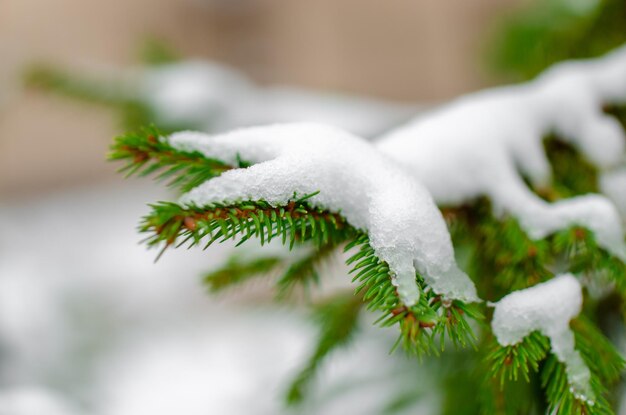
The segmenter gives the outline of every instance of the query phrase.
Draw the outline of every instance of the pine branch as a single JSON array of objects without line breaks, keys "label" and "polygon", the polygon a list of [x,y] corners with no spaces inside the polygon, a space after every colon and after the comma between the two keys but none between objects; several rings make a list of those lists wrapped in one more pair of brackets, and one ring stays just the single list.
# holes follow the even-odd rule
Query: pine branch
[{"label": "pine branch", "polygon": [[157,173],[156,180],[169,180],[168,185],[179,189],[183,192],[187,191],[227,170],[236,167],[243,167],[248,165],[241,161],[239,166],[230,166],[218,160],[206,158],[198,152],[186,152],[175,149],[165,141],[160,139],[161,133],[154,127],[144,129],[138,133],[131,133],[116,137],[108,156],[109,160],[118,161],[125,161],[126,165],[118,171],[126,174],[127,177],[133,175],[146,176]]},{"label": "pine branch", "polygon": [[548,339],[544,336],[537,332],[533,332],[516,345],[505,347],[500,346],[493,338],[491,341],[490,351],[487,356],[486,360],[490,368],[490,373],[493,378],[499,379],[500,387],[504,387],[505,381],[517,381],[520,377],[520,373],[526,382],[530,382],[530,373],[538,371],[540,362],[544,360],[549,352],[550,344]]},{"label": "pine branch", "polygon": [[[500,219],[493,216],[489,201],[482,199],[471,205],[453,209],[448,208],[443,211],[454,241],[459,251],[466,247],[470,252],[467,267],[469,274],[473,276],[481,297],[496,300],[512,291],[526,288],[552,278],[555,264],[563,263],[567,265],[567,271],[577,274],[593,276],[603,275],[616,284],[618,291],[626,301],[626,264],[598,245],[592,231],[576,226],[557,232],[541,240],[531,240],[515,219],[511,217]],[[493,275],[493,278],[481,278],[486,275]]]},{"label": "pine branch", "polygon": [[[445,303],[427,287],[420,275],[415,275],[423,294],[416,305],[409,307],[400,302],[395,288],[392,284],[388,265],[376,257],[367,235],[362,235],[346,246],[346,251],[357,247],[359,251],[346,261],[348,265],[354,264],[350,273],[355,275],[352,281],[360,283],[356,290],[357,294],[363,295],[369,310],[377,310],[383,313],[377,322],[384,327],[400,324],[401,332],[396,345],[402,344],[405,350],[419,356],[430,353],[437,354],[445,348],[445,338],[451,339],[455,346],[474,346],[475,336],[467,321],[468,317],[477,321],[484,319],[476,305],[470,305],[457,301]],[[439,338],[439,347],[435,342]]]},{"label": "pine branch", "polygon": [[535,189],[535,191],[549,201],[553,201],[590,193],[599,193],[598,182],[598,169],[583,157],[573,146],[554,136],[550,136],[544,142],[544,148],[552,169],[552,186],[548,189]]},{"label": "pine branch", "polygon": [[75,76],[57,68],[43,64],[35,64],[26,68],[23,74],[23,81],[28,86],[58,93],[74,99],[105,105],[114,106],[124,105],[130,100],[117,87],[102,81],[96,81]]},{"label": "pine branch", "polygon": [[[290,249],[297,243],[311,241],[318,249],[354,239],[348,248],[358,246],[362,248],[348,261],[348,265],[358,260],[353,271],[359,271],[354,279],[362,282],[357,291],[362,292],[369,308],[385,311],[380,321],[385,326],[400,324],[402,344],[408,349],[421,353],[427,350],[436,350],[432,337],[439,335],[441,339],[441,348],[446,334],[458,345],[472,344],[473,334],[464,317],[480,318],[480,314],[473,308],[457,302],[444,306],[434,294],[424,295],[418,305],[409,308],[402,305],[392,284],[389,267],[375,256],[366,236],[361,234],[349,226],[341,215],[313,208],[306,201],[311,195],[298,198],[294,194],[294,199],[284,206],[276,207],[262,201],[252,201],[229,204],[214,204],[202,207],[183,207],[174,203],[160,203],[152,206],[152,212],[144,218],[140,230],[151,235],[145,240],[149,246],[163,245],[161,253],[169,246],[196,245],[203,243],[205,249],[214,242],[237,238],[240,244],[254,236],[260,239],[261,245],[278,237],[283,244],[289,243]],[[157,131],[122,136],[117,139],[110,158],[114,160],[127,160],[125,171],[129,174],[139,173],[145,175],[164,169],[159,178],[174,176],[174,184],[187,189],[229,168],[225,164],[204,158],[201,154],[179,152],[157,139]],[[310,274],[312,259],[295,265],[280,284],[289,288],[289,281]],[[422,280],[422,290],[428,292]]]},{"label": "pine branch", "polygon": [[[460,252],[464,246],[470,251],[467,266],[468,273],[473,277],[481,297],[496,300],[512,291],[527,288],[552,277],[552,272],[548,269],[551,262],[549,244],[546,240],[531,240],[515,219],[510,217],[502,219],[496,218],[492,213],[491,203],[483,197],[473,204],[455,208],[444,208],[443,213],[451,233],[455,245]],[[487,275],[493,276],[489,278],[483,278]]]},{"label": "pine branch", "polygon": [[552,237],[552,243],[553,255],[563,257],[567,259],[571,272],[586,275],[594,275],[603,274],[611,281],[615,283],[619,293],[626,299],[626,264],[602,248],[598,246],[593,233],[583,228],[577,227],[573,227],[557,233]]},{"label": "pine branch", "polygon": [[318,371],[319,367],[329,354],[337,349],[348,345],[353,338],[358,328],[358,322],[363,302],[361,298],[350,293],[335,296],[329,300],[317,306],[314,317],[320,327],[320,333],[315,350],[304,367],[297,375],[291,383],[286,395],[286,400],[289,405],[294,405],[299,403],[303,400],[311,382]]},{"label": "pine branch", "polygon": [[546,413],[539,410],[540,405],[535,398],[536,392],[531,384],[523,380],[513,381],[506,380],[505,384],[501,385],[496,379],[491,377],[489,373],[485,373],[486,365],[484,350],[485,345],[484,341],[478,353],[471,353],[465,350],[445,354],[446,364],[441,368],[437,368],[437,375],[442,376],[441,385],[444,394],[441,413],[445,415],[472,415],[476,414],[493,415],[524,415]]},{"label": "pine branch", "polygon": [[276,300],[283,300],[289,297],[299,287],[303,289],[307,297],[312,286],[319,284],[319,267],[333,255],[337,249],[336,244],[327,244],[313,250],[294,262],[287,258],[275,257],[260,257],[247,260],[237,255],[233,255],[224,266],[205,275],[203,280],[212,292],[217,292],[248,281],[253,278],[276,273],[279,277],[276,283]]},{"label": "pine branch", "polygon": [[[133,130],[157,121],[148,104],[126,93],[122,88],[121,84],[83,77],[77,74],[71,74],[59,69],[47,65],[37,64],[29,67],[24,71],[23,78],[25,84],[30,87],[92,104],[101,105],[111,108],[120,113],[121,125],[125,130]],[[176,130],[178,126],[168,126],[169,131]]]},{"label": "pine branch", "polygon": [[283,263],[283,258],[271,257],[256,258],[250,261],[246,261],[235,255],[229,259],[227,263],[221,268],[207,274],[203,277],[203,283],[214,293],[223,291],[235,285],[244,283],[257,276],[264,275],[278,269]]},{"label": "pine branch", "polygon": [[297,287],[302,287],[307,297],[311,286],[319,284],[320,279],[318,270],[320,265],[326,261],[336,252],[337,248],[336,244],[329,243],[320,247],[312,253],[290,265],[286,271],[277,282],[277,299],[283,299],[289,297]]},{"label": "pine branch", "polygon": [[582,399],[573,393],[567,375],[565,365],[557,360],[555,356],[549,353],[549,340],[541,334],[534,332],[517,345],[502,347],[493,341],[487,359],[492,377],[498,379],[502,390],[506,381],[517,381],[521,373],[526,381],[530,381],[530,375],[540,370],[541,374],[542,389],[545,390],[549,408],[548,413],[567,414],[612,414],[611,406],[607,400],[608,387],[618,381],[624,368],[624,360],[610,342],[590,321],[583,317],[579,317],[570,323],[575,335],[576,348],[591,371],[590,385],[596,397],[593,402]]},{"label": "pine branch", "polygon": [[474,335],[465,318],[482,319],[477,307],[456,301],[446,304],[427,288],[422,279],[418,279],[424,294],[417,305],[408,308],[401,303],[392,282],[389,267],[376,256],[366,236],[351,228],[340,215],[311,207],[307,202],[307,196],[289,202],[287,206],[275,207],[263,201],[245,202],[185,208],[174,203],[163,202],[152,206],[153,212],[144,218],[140,230],[151,235],[145,240],[149,246],[163,245],[161,253],[169,246],[194,245],[204,244],[204,249],[217,241],[222,242],[229,239],[238,239],[238,245],[253,237],[259,238],[262,245],[276,238],[291,248],[297,243],[310,241],[319,248],[354,239],[345,249],[360,248],[346,263],[353,264],[354,281],[361,282],[356,292],[362,294],[370,310],[379,310],[384,313],[378,322],[383,326],[400,325],[401,333],[399,341],[406,349],[419,355],[429,352],[438,352],[434,339],[439,338],[440,349],[444,348],[444,339],[449,338],[458,346],[473,345]]},{"label": "pine branch", "polygon": [[208,248],[211,244],[237,238],[239,245],[253,237],[259,238],[262,245],[276,238],[280,239],[283,244],[289,243],[290,250],[297,243],[311,241],[318,247],[331,243],[339,243],[354,235],[355,230],[350,227],[340,215],[311,207],[306,202],[293,199],[285,206],[275,207],[264,201],[251,201],[228,204],[216,203],[202,207],[183,207],[175,203],[163,202],[152,206],[152,212],[144,218],[140,230],[152,234],[146,240],[149,246],[155,246],[164,243],[164,249],[175,244],[179,246],[186,244],[193,246],[205,241],[204,249]]}]

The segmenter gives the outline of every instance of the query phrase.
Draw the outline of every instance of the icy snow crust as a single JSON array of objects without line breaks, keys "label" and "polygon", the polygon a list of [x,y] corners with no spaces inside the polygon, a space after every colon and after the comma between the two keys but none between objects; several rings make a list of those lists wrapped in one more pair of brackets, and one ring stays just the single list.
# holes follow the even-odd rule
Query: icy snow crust
[{"label": "icy snow crust", "polygon": [[522,341],[524,337],[535,331],[539,331],[550,339],[552,351],[559,361],[565,364],[569,382],[573,391],[579,398],[590,401],[594,399],[590,386],[590,371],[575,348],[575,338],[569,327],[569,322],[580,313],[582,305],[582,290],[579,281],[570,274],[563,274],[547,282],[509,294],[496,303],[492,323],[493,332],[500,344],[504,346],[514,345]]},{"label": "icy snow crust", "polygon": [[299,196],[321,191],[308,201],[313,205],[341,213],[353,227],[367,231],[377,256],[388,263],[401,300],[407,305],[415,305],[420,295],[415,276],[416,269],[434,291],[447,298],[468,301],[478,301],[474,284],[456,265],[451,241],[444,220],[426,189],[364,140],[335,128],[316,124],[284,124],[250,128],[212,136],[200,133],[184,132],[163,138],[180,151],[198,151],[206,156],[236,165],[239,158],[255,164],[248,168],[230,170],[190,191],[180,199],[181,204],[201,206],[216,202],[234,202],[244,200],[264,200],[274,205],[283,205],[293,198],[294,190]]},{"label": "icy snow crust", "polygon": [[520,172],[536,186],[545,186],[551,181],[551,171],[541,140],[552,131],[578,148],[589,160],[602,169],[610,168],[625,159],[626,138],[617,120],[603,113],[602,106],[608,103],[626,102],[626,46],[599,59],[567,62],[555,66],[534,81],[516,86],[497,88],[465,96],[446,106],[419,117],[411,123],[384,136],[376,145],[381,151],[409,167],[418,180],[426,186],[439,205],[458,205],[484,195],[490,197],[497,214],[508,213],[516,217],[532,238],[540,238],[571,225],[581,225],[593,230],[601,246],[622,259],[626,259],[623,231],[618,212],[612,203],[602,196],[586,195],[549,204],[538,197],[525,185]]}]

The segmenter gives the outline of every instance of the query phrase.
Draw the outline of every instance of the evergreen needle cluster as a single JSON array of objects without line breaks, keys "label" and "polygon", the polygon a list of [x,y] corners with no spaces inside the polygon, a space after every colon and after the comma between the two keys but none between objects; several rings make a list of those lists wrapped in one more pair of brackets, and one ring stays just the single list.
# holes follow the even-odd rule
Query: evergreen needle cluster
[{"label": "evergreen needle cluster", "polygon": [[[614,347],[597,327],[602,319],[622,312],[626,290],[626,265],[598,246],[592,233],[582,228],[566,229],[540,241],[530,239],[513,218],[498,219],[493,216],[487,199],[469,206],[443,210],[457,248],[482,297],[495,300],[515,290],[528,287],[551,278],[559,267],[594,278],[603,278],[616,284],[617,306],[599,311],[601,302],[590,298],[584,315],[572,322],[577,347],[592,373],[591,385],[598,398],[591,404],[572,393],[563,364],[550,354],[549,339],[535,332],[518,344],[504,347],[497,344],[487,326],[481,323],[490,312],[485,306],[444,300],[430,289],[419,274],[415,277],[423,293],[418,303],[409,307],[400,302],[388,265],[376,256],[366,233],[350,226],[340,213],[311,206],[307,200],[316,194],[300,195],[295,194],[285,206],[274,206],[262,200],[248,200],[235,203],[214,203],[202,206],[184,206],[176,203],[162,202],[151,205],[151,212],[143,218],[140,229],[148,246],[161,248],[160,256],[168,247],[199,246],[205,249],[214,243],[234,239],[238,246],[254,237],[263,245],[275,239],[290,248],[309,249],[308,253],[294,260],[272,256],[245,260],[234,256],[223,268],[205,275],[205,282],[212,291],[220,291],[260,275],[276,273],[277,298],[284,299],[298,287],[311,288],[319,284],[318,266],[334,253],[342,249],[350,254],[346,261],[356,287],[353,295],[342,294],[313,306],[321,332],[314,352],[287,392],[287,401],[294,405],[302,400],[317,369],[329,353],[354,339],[363,309],[379,312],[378,324],[383,327],[398,326],[400,333],[396,345],[418,356],[443,353],[448,343],[452,343],[472,366],[467,388],[482,388],[474,410],[484,413],[521,413],[546,410],[561,414],[586,413],[611,413],[611,388],[620,378],[625,363]],[[127,163],[120,170],[128,175],[155,176],[184,192],[229,169],[249,166],[244,159],[234,165],[175,149],[161,139],[158,129],[148,128],[140,132],[117,137],[109,158]],[[577,194],[588,189],[588,183],[575,187],[566,182],[571,164],[576,162],[577,153],[569,148],[562,151],[548,151],[555,164],[555,185],[550,194]],[[526,404],[501,404],[510,394],[517,394],[515,400]],[[560,149],[564,145],[548,142],[547,149]],[[533,383],[537,388],[519,386]]]}]

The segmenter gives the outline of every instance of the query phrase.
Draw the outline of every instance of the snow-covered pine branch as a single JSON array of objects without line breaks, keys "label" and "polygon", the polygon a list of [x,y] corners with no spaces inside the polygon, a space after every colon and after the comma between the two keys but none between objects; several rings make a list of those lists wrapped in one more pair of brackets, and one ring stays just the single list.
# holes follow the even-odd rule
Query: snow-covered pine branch
[{"label": "snow-covered pine branch", "polygon": [[[155,131],[118,138],[111,158],[128,160],[128,171],[146,174],[161,171],[186,193],[175,203],[159,203],[144,220],[143,230],[151,233],[148,243],[166,247],[191,241],[191,245],[229,239],[259,237],[262,243],[276,237],[289,244],[308,242],[325,249],[350,241],[348,248],[360,247],[348,262],[352,266],[365,300],[382,312],[385,325],[399,323],[405,346],[423,351],[433,347],[434,335],[446,333],[463,344],[469,343],[471,332],[462,314],[477,317],[466,304],[479,300],[473,283],[457,265],[450,237],[435,202],[444,207],[465,204],[487,196],[498,216],[511,215],[532,239],[552,238],[553,249],[537,254],[537,244],[522,252],[546,270],[548,279],[557,271],[555,255],[571,248],[577,252],[558,265],[574,272],[593,273],[603,266],[611,267],[620,295],[626,294],[623,271],[626,254],[622,224],[615,206],[601,195],[585,195],[550,203],[541,199],[524,183],[525,176],[535,188],[550,184],[551,169],[541,141],[551,132],[574,146],[605,175],[624,162],[625,135],[617,121],[602,112],[603,105],[626,102],[626,48],[598,60],[560,64],[531,83],[473,94],[424,116],[373,144],[338,129],[310,123],[254,127],[217,135],[187,132],[164,136]],[[597,344],[585,343],[569,331],[570,320],[579,315],[583,299],[579,279],[568,274],[537,286],[505,296],[497,303],[491,328],[501,345],[489,355],[492,364],[510,365],[527,373],[546,357],[548,344],[541,336],[550,338],[552,354],[542,371],[551,406],[559,410],[603,413],[607,408],[604,383],[612,383],[623,364],[620,358],[592,363],[592,354],[600,348],[613,357],[618,356],[611,344],[597,335]],[[493,275],[473,275],[479,285],[488,285]],[[591,232],[574,232],[574,238],[559,232],[580,226]],[[620,194],[620,180],[611,181],[612,193]]]},{"label": "snow-covered pine branch", "polygon": [[[543,139],[551,133],[572,144],[600,169],[607,170],[626,162],[626,135],[617,120],[603,112],[604,105],[626,103],[626,46],[599,59],[563,63],[555,66],[533,82],[510,87],[497,88],[465,96],[444,107],[419,116],[415,121],[384,136],[377,143],[380,150],[409,168],[418,181],[426,186],[440,206],[460,205],[482,196],[488,196],[497,214],[512,214],[533,238],[542,238],[563,228],[575,225],[586,227],[594,232],[600,246],[624,261],[626,257],[623,228],[616,208],[609,200],[597,195],[586,195],[553,203],[545,202],[530,190],[523,180],[525,176],[537,187],[548,186],[551,179],[550,165],[543,148]],[[615,178],[604,185],[614,194],[620,193],[615,187],[626,183]]]},{"label": "snow-covered pine branch", "polygon": [[400,324],[405,347],[420,353],[433,347],[421,335],[422,329],[433,329],[424,334],[430,337],[459,325],[454,340],[463,343],[471,341],[472,332],[462,316],[477,317],[465,304],[478,300],[474,285],[456,264],[452,245],[443,218],[425,189],[364,140],[334,128],[312,124],[288,124],[237,130],[227,134],[212,136],[200,133],[179,133],[166,137],[156,135],[154,130],[119,137],[110,158],[129,161],[124,171],[145,175],[162,170],[160,178],[173,178],[172,183],[186,190],[203,169],[208,180],[183,195],[177,203],[164,203],[153,206],[153,212],[145,218],[142,229],[152,235],[147,242],[152,245],[179,245],[189,241],[194,245],[206,240],[207,246],[216,241],[236,238],[241,243],[252,237],[258,237],[262,244],[275,238],[292,246],[296,243],[312,242],[320,249],[346,242],[359,250],[348,262],[360,284],[359,289],[372,308],[384,311],[383,324]]}]

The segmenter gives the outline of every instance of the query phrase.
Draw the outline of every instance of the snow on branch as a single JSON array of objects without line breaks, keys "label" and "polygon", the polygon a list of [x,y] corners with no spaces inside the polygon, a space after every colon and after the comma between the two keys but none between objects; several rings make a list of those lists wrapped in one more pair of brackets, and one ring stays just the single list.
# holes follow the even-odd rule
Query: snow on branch
[{"label": "snow on branch", "polygon": [[[526,186],[523,176],[537,187],[547,186],[551,179],[551,169],[543,148],[543,139],[551,133],[573,145],[593,164],[604,170],[614,168],[625,161],[626,137],[617,120],[603,112],[603,105],[626,102],[626,46],[599,59],[568,62],[557,65],[532,82],[515,86],[492,89],[465,96],[448,105],[424,115],[381,138],[377,145],[381,151],[408,167],[415,177],[427,187],[439,205],[458,205],[486,195],[490,198],[497,212],[514,215],[532,238],[541,238],[569,226],[583,226],[593,231],[600,246],[621,259],[626,259],[626,249],[620,217],[614,205],[601,195],[585,195],[552,203],[542,200]],[[605,188],[616,185],[614,180],[606,184]]]},{"label": "snow on branch", "polygon": [[262,200],[273,206],[285,206],[297,194],[316,194],[307,201],[313,206],[341,214],[352,227],[367,232],[370,244],[379,258],[388,264],[393,276],[393,282],[403,303],[409,306],[416,304],[420,296],[415,276],[418,271],[435,292],[451,300],[455,299],[470,302],[478,300],[473,283],[456,265],[453,248],[443,218],[425,189],[364,140],[334,128],[312,124],[288,124],[242,129],[226,134],[211,136],[205,134],[182,132],[163,139],[176,150],[189,153],[199,152],[209,159],[218,159],[232,166],[244,159],[253,165],[247,168],[229,170],[197,187],[181,197],[180,205],[199,207],[216,203]]},{"label": "snow on branch", "polygon": [[[209,245],[231,239],[242,243],[254,237],[264,244],[278,238],[283,245],[308,244],[313,253],[290,266],[277,285],[284,291],[316,280],[315,261],[343,245],[354,254],[346,261],[356,285],[356,303],[348,302],[351,312],[338,308],[348,318],[347,325],[325,327],[333,338],[340,329],[348,341],[363,299],[368,309],[383,312],[378,321],[382,326],[400,326],[399,344],[418,354],[442,351],[446,338],[463,347],[476,341],[467,319],[481,320],[479,298],[474,284],[456,263],[451,238],[438,206],[455,206],[476,201],[465,214],[459,208],[465,247],[472,251],[468,266],[485,298],[501,298],[495,306],[491,327],[496,339],[484,337],[491,375],[515,381],[520,373],[529,381],[530,370],[540,371],[548,405],[568,412],[603,413],[608,406],[606,386],[618,380],[624,362],[609,341],[580,315],[583,301],[581,282],[600,274],[613,284],[623,300],[626,296],[624,230],[616,207],[602,195],[589,194],[549,203],[534,193],[526,183],[539,190],[551,184],[553,172],[542,140],[551,135],[564,142],[548,141],[568,149],[567,169],[555,161],[555,178],[568,177],[584,164],[588,186],[562,185],[573,195],[599,188],[623,206],[626,135],[616,119],[604,112],[605,105],[626,103],[626,46],[600,59],[559,64],[531,83],[474,93],[426,115],[380,139],[375,145],[337,128],[313,123],[281,124],[240,129],[216,135],[185,131],[164,137],[156,128],[116,138],[110,158],[127,162],[123,170],[129,175],[156,175],[184,192],[178,201],[156,203],[140,225],[149,246]],[[278,258],[233,263],[205,279],[215,291],[244,281],[254,274],[286,265]],[[297,400],[325,353],[344,342],[329,344],[322,335],[319,350],[297,380],[290,396]],[[166,95],[165,101],[180,99],[194,107],[207,98],[201,94],[196,102],[183,93],[179,98]],[[542,283],[564,267],[570,272]],[[495,220],[490,208],[498,215],[511,217]],[[330,323],[342,322],[340,318],[328,318]]]},{"label": "snow on branch", "polygon": [[582,289],[578,280],[572,274],[563,274],[549,281],[526,289],[513,292],[494,304],[495,308],[491,325],[498,342],[503,346],[511,346],[519,343],[533,332],[538,331],[549,338],[553,354],[566,365],[566,372],[570,384],[578,398],[583,401],[593,401],[595,398],[589,383],[590,379],[589,369],[575,348],[574,335],[569,327],[570,321],[580,313],[583,300]]}]

